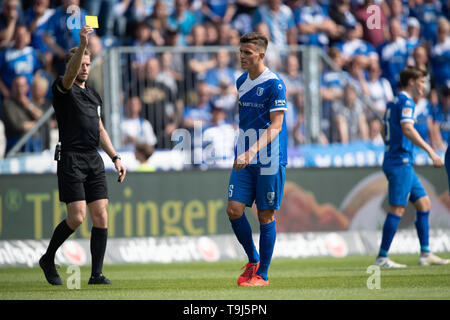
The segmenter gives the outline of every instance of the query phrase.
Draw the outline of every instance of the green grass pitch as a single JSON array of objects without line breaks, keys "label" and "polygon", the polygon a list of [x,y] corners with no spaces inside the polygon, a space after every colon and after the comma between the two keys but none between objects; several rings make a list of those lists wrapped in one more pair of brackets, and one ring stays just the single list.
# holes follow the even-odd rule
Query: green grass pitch
[{"label": "green grass pitch", "polygon": [[[81,288],[69,290],[66,285],[68,277],[67,266],[61,266],[58,270],[65,285],[57,287],[50,286],[45,280],[40,268],[0,268],[0,300],[17,299],[70,299],[95,300],[100,299],[153,300],[288,300],[369,299],[421,299],[446,300],[450,299],[450,265],[422,267],[418,265],[418,255],[392,255],[391,258],[397,262],[407,264],[409,268],[393,270],[381,269],[380,289],[367,289],[367,280],[370,274],[366,273],[367,267],[373,263],[374,256],[354,256],[343,258],[333,258],[327,257],[292,259],[273,259],[269,273],[270,287],[249,288],[237,287],[236,280],[245,261],[195,262],[187,263],[115,265],[104,265],[104,274],[113,281],[113,286],[88,286],[87,282],[90,274],[90,266],[81,267]],[[450,259],[450,252],[439,255]]]}]

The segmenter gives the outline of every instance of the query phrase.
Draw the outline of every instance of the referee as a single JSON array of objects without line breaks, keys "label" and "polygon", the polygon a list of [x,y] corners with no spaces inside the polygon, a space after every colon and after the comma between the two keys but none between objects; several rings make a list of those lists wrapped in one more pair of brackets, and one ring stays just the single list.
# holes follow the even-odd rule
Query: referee
[{"label": "referee", "polygon": [[92,272],[88,284],[112,284],[102,273],[103,263],[107,240],[107,211],[108,199],[106,179],[103,161],[97,150],[98,145],[110,156],[119,175],[118,181],[122,182],[126,174],[126,169],[114,148],[100,118],[102,102],[99,94],[86,85],[90,69],[91,57],[87,48],[89,34],[94,30],[89,26],[85,26],[80,31],[80,45],[70,50],[66,58],[66,70],[64,76],[57,79],[52,85],[53,103],[58,124],[61,147],[60,153],[54,152],[58,162],[57,168],[58,184],[60,201],[65,202],[67,207],[67,218],[60,223],[55,229],[46,252],[38,262],[48,282],[53,285],[62,285],[62,281],[55,268],[54,260],[56,251],[71,234],[79,227],[86,217],[86,203],[88,207],[93,224],[90,245],[92,263]]}]

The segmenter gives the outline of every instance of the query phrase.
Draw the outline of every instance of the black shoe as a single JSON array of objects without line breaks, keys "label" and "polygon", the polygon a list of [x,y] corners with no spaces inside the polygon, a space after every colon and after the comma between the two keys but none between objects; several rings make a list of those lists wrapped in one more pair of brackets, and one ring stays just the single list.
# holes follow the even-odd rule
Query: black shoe
[{"label": "black shoe", "polygon": [[101,274],[97,276],[92,275],[89,280],[88,284],[97,284],[112,285],[111,281],[108,279],[102,274]]},{"label": "black shoe", "polygon": [[39,265],[43,271],[45,275],[47,281],[52,285],[62,285],[62,281],[58,273],[57,273],[55,265],[53,261],[47,261],[45,257],[45,255],[44,255],[40,258],[39,263]]}]

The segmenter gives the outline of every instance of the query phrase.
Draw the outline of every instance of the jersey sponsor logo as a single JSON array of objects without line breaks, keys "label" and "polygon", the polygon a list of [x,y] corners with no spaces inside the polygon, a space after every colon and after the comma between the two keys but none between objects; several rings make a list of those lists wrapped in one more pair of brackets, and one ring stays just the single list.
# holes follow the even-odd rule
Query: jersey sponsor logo
[{"label": "jersey sponsor logo", "polygon": [[281,90],[282,90],[283,86],[280,84],[278,84],[278,89]]},{"label": "jersey sponsor logo", "polygon": [[244,107],[262,108],[264,108],[264,104],[263,103],[249,102],[243,102],[240,104]]},{"label": "jersey sponsor logo", "polygon": [[257,96],[262,96],[264,89],[263,87],[258,87],[256,92]]},{"label": "jersey sponsor logo", "polygon": [[286,101],[284,100],[275,100],[274,103],[276,107],[281,107],[286,105]]},{"label": "jersey sponsor logo", "polygon": [[403,108],[402,111],[402,117],[407,117],[412,118],[413,114],[413,109],[411,108]]}]

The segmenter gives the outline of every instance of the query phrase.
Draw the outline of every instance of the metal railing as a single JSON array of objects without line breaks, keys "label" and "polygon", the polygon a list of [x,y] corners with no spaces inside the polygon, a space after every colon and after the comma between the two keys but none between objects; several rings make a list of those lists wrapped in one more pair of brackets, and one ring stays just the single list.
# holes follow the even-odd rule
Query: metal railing
[{"label": "metal railing", "polygon": [[[239,51],[237,47],[210,46],[206,47],[189,47],[115,47],[105,50],[93,61],[92,65],[101,64],[101,78],[103,90],[103,122],[115,147],[119,149],[122,145],[120,125],[124,115],[124,107],[127,97],[138,95],[142,98],[144,89],[150,89],[154,79],[147,80],[147,76],[155,71],[148,60],[156,57],[161,70],[167,67],[180,71],[181,79],[175,79],[176,87],[171,88],[173,96],[168,100],[161,100],[161,107],[151,103],[154,98],[151,90],[147,90],[143,105],[145,117],[151,122],[157,134],[164,129],[163,125],[167,124],[166,116],[174,117],[169,121],[175,121],[177,126],[181,125],[182,110],[177,109],[180,103],[183,108],[195,102],[195,91],[197,83],[201,81],[194,72],[189,70],[189,57],[208,56],[212,59],[217,52],[224,51],[230,55],[230,64],[236,72],[240,72],[239,59]],[[280,61],[279,68],[274,67],[274,72],[285,73],[285,58],[290,54],[297,55],[303,84],[303,98],[305,121],[305,131],[306,143],[317,143],[322,129],[321,121],[322,104],[320,91],[321,83],[321,63],[324,63],[326,67],[340,73],[344,82],[348,82],[344,74],[320,48],[304,46],[289,46],[285,48],[275,48]],[[8,153],[6,157],[16,156],[21,148],[34,133],[52,117],[54,110],[50,107],[31,130],[26,133],[20,140]],[[158,148],[171,148],[170,136],[162,134],[158,139],[163,139]],[[168,53],[176,58],[168,67],[162,57]],[[358,92],[359,97],[362,101],[367,102],[366,98]],[[149,106],[154,107],[153,111]]]}]

